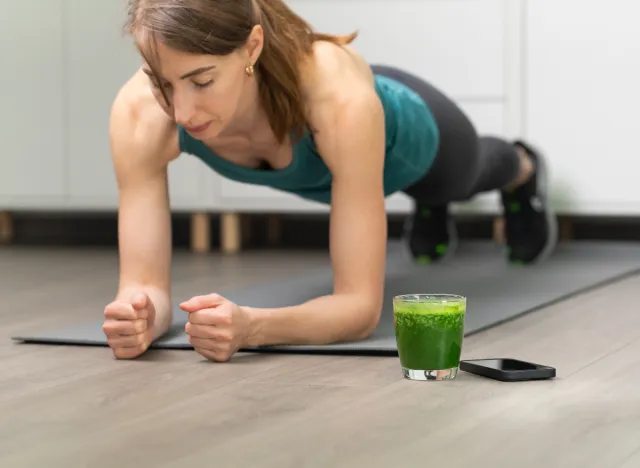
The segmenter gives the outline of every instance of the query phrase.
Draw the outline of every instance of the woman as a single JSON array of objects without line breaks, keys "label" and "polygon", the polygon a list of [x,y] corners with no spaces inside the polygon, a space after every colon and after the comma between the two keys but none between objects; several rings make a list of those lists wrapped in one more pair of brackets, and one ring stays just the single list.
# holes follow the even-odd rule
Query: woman
[{"label": "woman", "polygon": [[471,123],[453,103],[425,81],[395,68],[369,66],[347,45],[356,38],[317,34],[280,0],[131,0],[129,28],[142,57],[142,68],[124,85],[113,103],[110,127],[113,159],[119,190],[120,285],[116,299],[105,308],[104,330],[116,358],[133,358],[145,352],[151,342],[166,332],[171,322],[170,271],[170,212],[167,187],[167,165],[182,153],[194,154],[223,176],[244,182],[262,184],[331,205],[331,254],[334,270],[334,293],[297,305],[275,309],[243,307],[215,294],[193,297],[180,306],[190,317],[185,329],[196,351],[211,360],[226,361],[241,347],[280,344],[326,343],[366,338],[377,325],[382,305],[387,237],[384,198],[400,190],[415,198],[417,208],[407,228],[407,245],[417,261],[437,261],[450,251],[455,240],[446,205],[487,191],[499,190],[504,204],[510,261],[532,263],[546,256],[555,243],[555,225],[546,205],[544,166],[540,155],[523,143],[512,144],[496,138],[478,138]]}]

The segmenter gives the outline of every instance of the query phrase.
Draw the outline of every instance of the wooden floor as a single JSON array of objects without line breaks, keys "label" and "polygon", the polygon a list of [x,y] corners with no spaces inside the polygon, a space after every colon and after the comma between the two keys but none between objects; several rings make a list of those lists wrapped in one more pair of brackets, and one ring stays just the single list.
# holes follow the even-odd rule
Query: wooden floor
[{"label": "wooden floor", "polygon": [[[628,279],[466,339],[463,358],[509,356],[556,366],[559,377],[552,382],[502,383],[463,373],[453,382],[411,382],[402,379],[397,358],[278,355],[238,355],[230,363],[210,363],[191,351],[155,351],[136,361],[115,361],[107,348],[19,345],[9,340],[13,333],[100,319],[104,305],[113,298],[117,277],[117,256],[114,250],[0,248],[0,467],[32,467],[225,467],[359,467],[454,467],[640,468],[640,278]],[[279,255],[269,251],[232,257],[177,255],[174,270],[175,300],[234,286],[296,275],[316,265],[328,265],[327,256],[317,253]]]}]

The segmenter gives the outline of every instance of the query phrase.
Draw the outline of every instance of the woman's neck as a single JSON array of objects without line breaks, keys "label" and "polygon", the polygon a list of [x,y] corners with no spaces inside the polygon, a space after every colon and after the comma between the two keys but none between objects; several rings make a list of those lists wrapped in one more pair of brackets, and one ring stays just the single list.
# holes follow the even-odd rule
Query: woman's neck
[{"label": "woman's neck", "polygon": [[242,97],[239,103],[237,111],[233,119],[222,131],[218,136],[225,139],[230,138],[245,138],[251,140],[258,135],[263,135],[266,129],[270,128],[267,115],[261,103],[259,93],[258,83],[256,79],[251,79],[243,91]]}]

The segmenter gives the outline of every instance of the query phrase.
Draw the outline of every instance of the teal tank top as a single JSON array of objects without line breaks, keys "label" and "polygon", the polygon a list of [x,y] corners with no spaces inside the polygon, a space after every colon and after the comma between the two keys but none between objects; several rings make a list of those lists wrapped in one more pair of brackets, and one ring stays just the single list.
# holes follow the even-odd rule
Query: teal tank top
[{"label": "teal tank top", "polygon": [[[384,108],[386,145],[384,172],[384,191],[386,196],[402,190],[422,178],[431,167],[439,145],[439,131],[435,120],[428,106],[418,94],[402,83],[384,76],[375,75],[375,88]],[[180,148],[181,152],[195,156],[223,177],[240,182],[266,186],[324,204],[330,204],[332,176],[328,168],[318,153],[311,134],[307,131],[293,146],[293,161],[284,169],[254,169],[241,166],[224,159],[208,148],[205,144],[189,135],[182,127],[178,127]]]}]

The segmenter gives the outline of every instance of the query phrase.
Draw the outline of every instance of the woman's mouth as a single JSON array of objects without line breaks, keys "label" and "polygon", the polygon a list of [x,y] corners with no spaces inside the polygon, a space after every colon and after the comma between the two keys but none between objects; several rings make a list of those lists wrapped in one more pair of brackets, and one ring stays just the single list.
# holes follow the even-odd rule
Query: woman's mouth
[{"label": "woman's mouth", "polygon": [[204,131],[210,126],[211,122],[198,126],[194,126],[188,127],[190,126],[184,126],[185,130],[186,130],[191,133],[200,133]]}]

